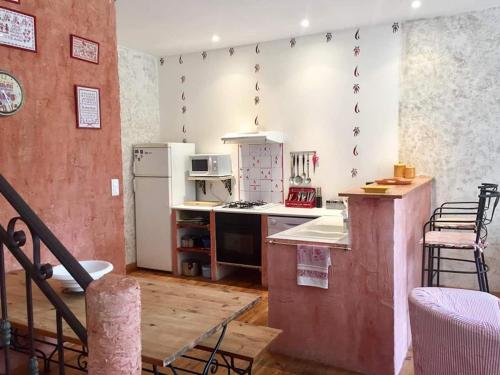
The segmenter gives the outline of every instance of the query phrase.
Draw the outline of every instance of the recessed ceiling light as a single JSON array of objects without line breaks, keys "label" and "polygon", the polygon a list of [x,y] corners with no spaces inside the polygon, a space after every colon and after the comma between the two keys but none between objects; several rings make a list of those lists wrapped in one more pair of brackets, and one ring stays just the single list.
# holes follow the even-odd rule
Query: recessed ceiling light
[{"label": "recessed ceiling light", "polygon": [[220,41],[220,37],[216,34],[214,34],[211,39],[213,43],[214,42],[215,43]]},{"label": "recessed ceiling light", "polygon": [[300,24],[301,24],[302,27],[306,28],[310,26],[310,23],[308,19],[303,19]]},{"label": "recessed ceiling light", "polygon": [[411,7],[415,9],[417,9],[421,7],[422,3],[420,0],[415,0],[411,3]]}]

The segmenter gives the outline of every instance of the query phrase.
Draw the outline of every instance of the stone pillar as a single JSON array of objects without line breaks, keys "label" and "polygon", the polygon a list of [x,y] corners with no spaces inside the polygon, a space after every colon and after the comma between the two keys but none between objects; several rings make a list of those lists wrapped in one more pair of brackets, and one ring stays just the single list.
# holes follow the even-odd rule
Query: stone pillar
[{"label": "stone pillar", "polygon": [[140,288],[138,282],[133,278],[110,274],[91,283],[87,289],[86,297],[88,343],[89,356],[88,361],[88,375],[140,375],[142,366],[141,357],[141,309]]}]

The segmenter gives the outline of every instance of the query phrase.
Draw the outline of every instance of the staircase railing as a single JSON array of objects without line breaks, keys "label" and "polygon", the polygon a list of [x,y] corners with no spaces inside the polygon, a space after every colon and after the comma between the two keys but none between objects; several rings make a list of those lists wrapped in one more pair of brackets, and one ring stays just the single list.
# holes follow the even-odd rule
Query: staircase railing
[{"label": "staircase railing", "polygon": [[[57,342],[59,370],[60,375],[64,374],[63,319],[75,333],[83,345],[87,346],[87,332],[84,326],[63,301],[47,281],[52,277],[52,267],[49,263],[41,264],[41,258],[40,247],[42,243],[68,271],[84,291],[93,280],[88,273],[49,229],[8,182],[0,173],[0,193],[19,216],[10,219],[5,229],[0,223],[0,293],[1,309],[0,332],[0,344],[4,349],[5,374],[10,375],[11,365],[9,355],[10,347],[12,343],[12,332],[8,312],[5,258],[4,249],[7,248],[24,270],[26,282],[27,332],[29,361],[28,366],[30,375],[38,375],[38,363],[35,346],[32,283],[36,285],[55,308],[56,312]],[[32,255],[32,260],[28,257],[23,249],[27,242],[27,236],[24,230],[15,228],[20,223],[24,224],[27,228],[31,237]]]}]

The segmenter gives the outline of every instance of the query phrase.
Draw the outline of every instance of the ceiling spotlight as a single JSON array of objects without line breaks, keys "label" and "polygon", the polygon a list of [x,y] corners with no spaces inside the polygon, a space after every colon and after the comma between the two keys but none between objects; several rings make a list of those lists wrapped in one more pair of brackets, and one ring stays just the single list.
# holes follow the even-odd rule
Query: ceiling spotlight
[{"label": "ceiling spotlight", "polygon": [[215,43],[220,41],[220,37],[216,34],[214,34],[211,39],[213,43],[214,42]]},{"label": "ceiling spotlight", "polygon": [[301,24],[302,27],[306,28],[310,26],[310,23],[308,19],[303,19],[300,24]]},{"label": "ceiling spotlight", "polygon": [[411,7],[414,9],[417,9],[421,7],[422,3],[420,0],[415,0],[411,3]]}]

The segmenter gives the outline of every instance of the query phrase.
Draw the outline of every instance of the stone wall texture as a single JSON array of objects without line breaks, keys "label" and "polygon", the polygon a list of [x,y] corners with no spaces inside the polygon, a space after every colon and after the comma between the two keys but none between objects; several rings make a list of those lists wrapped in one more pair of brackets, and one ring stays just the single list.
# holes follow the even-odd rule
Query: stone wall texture
[{"label": "stone wall texture", "polygon": [[[118,272],[124,271],[123,201],[121,196],[111,197],[111,178],[122,179],[122,168],[120,138],[120,112],[115,21],[115,4],[113,0],[46,0],[42,1],[21,1],[20,5],[3,1],[1,6],[37,16],[38,53],[33,53],[11,48],[0,46],[0,69],[8,71],[17,77],[25,88],[25,104],[21,111],[13,116],[0,118],[0,173],[5,176],[73,254],[79,259],[102,259],[112,262]],[[76,119],[74,89],[75,84],[99,87],[101,91],[102,130],[76,129]],[[76,34],[100,43],[100,61],[98,65],[70,58],[70,34]],[[7,220],[15,214],[0,197],[0,224],[6,225]],[[44,249],[42,258],[55,264],[56,260]],[[10,268],[19,268],[19,264],[9,257],[7,261]]]},{"label": "stone wall texture", "polygon": [[[402,87],[400,113],[400,160],[414,164],[418,173],[424,173],[435,177],[434,206],[443,201],[477,200],[477,186],[482,182],[500,182],[500,83],[500,7],[487,10],[460,15],[405,23],[403,27],[403,54]],[[489,227],[489,246],[485,254],[490,267],[490,289],[500,291],[500,216]],[[477,288],[476,277],[450,274],[444,280],[445,284],[458,287]],[[457,251],[454,255],[471,258],[473,254]]]},{"label": "stone wall texture", "polygon": [[123,47],[118,47],[119,67],[121,115],[121,131],[123,166],[123,186],[125,221],[125,236],[126,264],[132,264],[136,262],[133,182],[132,161],[132,145],[141,143],[159,142],[160,122],[158,75],[157,59],[149,55]]}]

